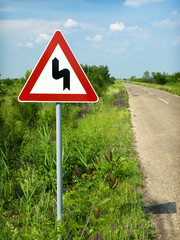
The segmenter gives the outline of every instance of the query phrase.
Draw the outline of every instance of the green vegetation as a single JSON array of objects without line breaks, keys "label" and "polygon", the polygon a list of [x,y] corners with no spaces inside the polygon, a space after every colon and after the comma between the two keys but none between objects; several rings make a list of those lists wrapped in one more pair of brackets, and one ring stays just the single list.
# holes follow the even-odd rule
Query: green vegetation
[{"label": "green vegetation", "polygon": [[[0,227],[0,239],[7,240],[57,239],[58,229],[65,239],[81,240],[94,239],[138,239],[150,239],[154,234],[149,218],[149,214],[144,211],[140,190],[142,186],[142,176],[140,172],[136,154],[133,148],[133,137],[131,129],[130,114],[128,108],[128,99],[126,90],[119,81],[114,82],[109,75],[107,67],[91,67],[85,66],[85,72],[89,72],[89,78],[102,82],[94,85],[95,89],[101,97],[99,102],[95,104],[62,104],[63,120],[63,224],[56,222],[56,152],[55,141],[56,137],[55,122],[55,103],[18,103],[17,98],[29,74],[28,72],[25,78],[10,80],[2,80],[0,100],[1,107],[0,118],[1,133],[0,164],[0,212],[1,216]],[[103,83],[103,71],[107,78]]]},{"label": "green vegetation", "polygon": [[109,70],[107,66],[98,66],[100,67],[94,66],[82,65],[82,67],[84,71],[88,78],[89,79],[91,79],[91,83],[95,90],[99,97],[100,96],[106,91],[107,87],[115,82],[115,78],[114,77],[110,77]]},{"label": "green vegetation", "polygon": [[168,75],[167,73],[163,73],[157,72],[158,73],[152,72],[150,76],[150,74],[149,71],[145,71],[142,78],[136,78],[136,76],[132,76],[130,79],[131,82],[134,83],[149,87],[150,87],[168,92],[174,94],[179,95],[180,97],[180,72],[175,73],[172,75]]}]

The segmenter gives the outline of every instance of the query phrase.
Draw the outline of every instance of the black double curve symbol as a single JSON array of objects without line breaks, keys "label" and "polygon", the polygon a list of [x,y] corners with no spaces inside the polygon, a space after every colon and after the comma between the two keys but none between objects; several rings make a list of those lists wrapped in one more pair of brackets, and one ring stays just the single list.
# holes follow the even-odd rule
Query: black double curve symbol
[{"label": "black double curve symbol", "polygon": [[52,77],[56,80],[61,79],[59,78],[63,78],[63,90],[67,89],[66,88],[70,90],[70,71],[67,69],[66,68],[59,71],[59,60],[56,58],[55,57],[52,61]]}]

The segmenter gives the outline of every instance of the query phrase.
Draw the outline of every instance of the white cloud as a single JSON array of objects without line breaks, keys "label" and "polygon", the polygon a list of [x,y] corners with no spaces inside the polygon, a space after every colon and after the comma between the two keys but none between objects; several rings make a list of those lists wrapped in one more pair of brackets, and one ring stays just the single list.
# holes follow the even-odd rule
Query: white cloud
[{"label": "white cloud", "polygon": [[[39,44],[42,44],[48,42],[55,31],[59,29],[59,30],[63,30],[63,33],[65,33],[73,28],[78,27],[82,30],[93,29],[94,29],[94,26],[89,24],[83,23],[78,23],[70,18],[65,21],[51,21],[40,19],[36,19],[30,18],[32,19],[26,19],[4,20],[0,20],[0,36],[3,36],[4,39],[8,39],[12,42],[12,46],[25,47],[30,48],[35,47]],[[93,41],[97,42],[102,40],[102,36],[100,35],[96,35],[93,40]]]},{"label": "white cloud", "polygon": [[125,26],[123,22],[117,22],[113,24],[110,24],[110,30],[113,31],[123,31],[125,28]]},{"label": "white cloud", "polygon": [[40,33],[38,37],[36,38],[35,42],[38,43],[46,42],[50,40],[51,36],[51,35],[44,33]]},{"label": "white cloud", "polygon": [[176,10],[172,12],[172,15],[178,15],[178,10],[177,12]]},{"label": "white cloud", "polygon": [[102,41],[103,35],[97,35],[91,38],[92,37],[86,37],[85,39],[89,41],[99,42]]},{"label": "white cloud", "polygon": [[38,44],[40,44],[49,41],[50,38],[56,30],[62,28],[62,22],[56,21],[51,21],[35,19],[18,19],[14,20],[0,20],[0,35],[8,39],[12,39],[14,45],[21,47],[25,47],[30,48],[34,47]]},{"label": "white cloud", "polygon": [[29,42],[25,45],[29,48],[33,48],[34,46],[32,42]]},{"label": "white cloud", "polygon": [[171,15],[168,17],[164,19],[152,22],[152,26],[155,27],[163,27],[165,28],[170,27],[168,28],[179,27],[180,25],[180,13],[176,10],[175,9],[172,13],[171,11]]},{"label": "white cloud", "polygon": [[120,47],[114,46],[114,47],[106,49],[104,50],[108,53],[110,53],[114,55],[118,55],[123,53],[127,50],[126,49],[125,47]]},{"label": "white cloud", "polygon": [[131,32],[138,31],[136,30],[140,31],[143,29],[137,26],[130,26],[126,28],[127,31]]},{"label": "white cloud", "polygon": [[22,43],[18,43],[17,46],[20,47],[24,46],[24,44]]},{"label": "white cloud", "polygon": [[138,30],[138,31],[143,29],[137,26],[127,26],[127,28],[123,22],[117,22],[113,24],[110,24],[110,30],[113,31],[124,31],[133,32]]},{"label": "white cloud", "polygon": [[84,38],[88,41],[92,41],[92,38],[88,37]]},{"label": "white cloud", "polygon": [[10,7],[6,8],[0,8],[0,12],[14,12],[15,11],[14,8],[8,8]]},{"label": "white cloud", "polygon": [[165,19],[160,21],[154,21],[152,24],[152,26],[156,27],[165,26],[169,25],[171,22],[170,18]]},{"label": "white cloud", "polygon": [[134,7],[138,7],[144,4],[150,3],[153,2],[162,2],[165,0],[125,0],[124,5],[127,6]]},{"label": "white cloud", "polygon": [[33,48],[34,46],[35,45],[31,42],[26,42],[28,43],[18,43],[17,45],[18,47],[22,47]]},{"label": "white cloud", "polygon": [[96,35],[94,38],[95,41],[101,41],[103,37],[102,35]]},{"label": "white cloud", "polygon": [[69,18],[63,25],[65,28],[71,28],[79,26],[77,25],[79,24],[75,21]]},{"label": "white cloud", "polygon": [[136,47],[134,50],[138,52],[144,51],[144,48],[142,47]]},{"label": "white cloud", "polygon": [[120,47],[122,48],[117,48],[117,52],[120,53],[125,52],[126,48],[125,50],[125,47]]},{"label": "white cloud", "polygon": [[152,24],[153,27],[173,27],[180,26],[180,15],[178,14],[175,15],[174,13],[174,18],[171,18],[169,17],[160,21],[154,21]]},{"label": "white cloud", "polygon": [[36,37],[40,34],[43,33],[52,34],[56,29],[60,29],[62,25],[62,22],[58,21],[51,21],[35,19],[18,19],[16,20],[0,20],[0,34],[7,35],[13,35],[11,34],[18,36],[27,36]]}]

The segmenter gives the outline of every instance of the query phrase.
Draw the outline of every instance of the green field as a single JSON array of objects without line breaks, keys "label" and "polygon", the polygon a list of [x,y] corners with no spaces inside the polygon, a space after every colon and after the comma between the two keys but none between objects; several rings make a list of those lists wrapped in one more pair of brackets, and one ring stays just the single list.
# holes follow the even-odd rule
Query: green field
[{"label": "green field", "polygon": [[62,104],[63,122],[63,220],[61,224],[56,221],[56,156],[55,103],[18,103],[17,98],[24,83],[24,78],[13,82],[2,82],[0,100],[1,109],[0,118],[1,127],[0,192],[1,197],[0,204],[1,217],[0,226],[0,239],[7,240],[57,239],[58,234],[63,235],[64,239],[106,239],[110,240],[125,239],[151,239],[155,232],[151,224],[149,214],[145,211],[142,200],[143,176],[140,171],[136,153],[134,149],[134,139],[131,127],[130,114],[128,107],[128,97],[125,87],[119,82],[111,83],[106,87],[106,91],[100,93],[100,101],[95,104]]}]

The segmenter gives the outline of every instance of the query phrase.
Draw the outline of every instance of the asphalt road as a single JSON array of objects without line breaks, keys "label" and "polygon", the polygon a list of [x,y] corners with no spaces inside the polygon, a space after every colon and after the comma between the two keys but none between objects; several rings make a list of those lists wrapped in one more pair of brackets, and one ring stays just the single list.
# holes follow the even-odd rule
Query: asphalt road
[{"label": "asphalt road", "polygon": [[135,133],[136,145],[139,154],[140,164],[145,175],[144,200],[146,208],[152,213],[152,219],[153,225],[159,232],[157,239],[166,240],[180,240],[180,97],[161,91],[144,87],[137,85],[126,83],[125,85],[128,91],[133,129]]}]

